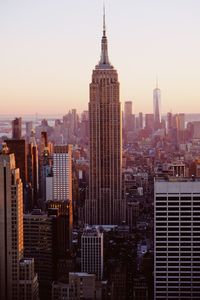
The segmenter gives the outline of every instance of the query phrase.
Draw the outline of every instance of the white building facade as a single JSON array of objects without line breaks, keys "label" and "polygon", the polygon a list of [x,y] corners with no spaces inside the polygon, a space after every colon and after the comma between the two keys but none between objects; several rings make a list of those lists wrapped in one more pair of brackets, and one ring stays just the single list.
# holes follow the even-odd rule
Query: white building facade
[{"label": "white building facade", "polygon": [[167,180],[159,179],[155,179],[155,185],[154,232],[154,245],[155,249],[154,272],[154,300],[163,300],[174,299],[178,300],[195,299],[200,299],[200,179],[175,178],[173,177]]},{"label": "white building facade", "polygon": [[54,147],[53,160],[53,200],[68,200],[72,201],[72,153],[71,155],[72,150],[71,145],[62,145],[60,146],[56,146]]}]

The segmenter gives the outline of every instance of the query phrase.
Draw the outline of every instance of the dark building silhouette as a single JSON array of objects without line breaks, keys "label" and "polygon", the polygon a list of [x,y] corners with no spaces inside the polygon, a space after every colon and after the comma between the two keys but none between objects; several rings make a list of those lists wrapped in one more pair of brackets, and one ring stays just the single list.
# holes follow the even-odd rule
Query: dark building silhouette
[{"label": "dark building silhouette", "polygon": [[16,166],[20,171],[20,176],[22,180],[24,188],[27,182],[27,148],[26,141],[23,139],[19,140],[15,139],[10,139],[12,140],[7,140],[5,141],[9,149],[9,150],[10,153],[14,153],[15,156]]},{"label": "dark building silhouette", "polygon": [[19,118],[15,118],[12,122],[12,138],[15,139],[21,139],[22,133],[22,119],[21,117]]}]

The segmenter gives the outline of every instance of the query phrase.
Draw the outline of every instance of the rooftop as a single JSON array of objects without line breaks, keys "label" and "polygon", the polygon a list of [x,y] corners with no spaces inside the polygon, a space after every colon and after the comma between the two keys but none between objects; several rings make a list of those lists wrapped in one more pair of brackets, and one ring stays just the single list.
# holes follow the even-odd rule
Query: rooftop
[{"label": "rooftop", "polygon": [[164,177],[155,177],[155,182],[200,182],[200,178],[194,177],[177,177],[171,176],[168,176]]}]

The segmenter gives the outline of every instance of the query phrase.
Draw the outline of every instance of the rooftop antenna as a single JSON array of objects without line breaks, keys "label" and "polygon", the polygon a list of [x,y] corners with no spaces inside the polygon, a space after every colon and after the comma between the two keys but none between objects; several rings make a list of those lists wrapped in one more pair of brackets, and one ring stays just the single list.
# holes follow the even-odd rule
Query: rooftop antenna
[{"label": "rooftop antenna", "polygon": [[105,15],[105,0],[103,3],[103,36],[106,36],[106,28]]},{"label": "rooftop antenna", "polygon": [[158,90],[158,76],[156,74],[156,87]]}]

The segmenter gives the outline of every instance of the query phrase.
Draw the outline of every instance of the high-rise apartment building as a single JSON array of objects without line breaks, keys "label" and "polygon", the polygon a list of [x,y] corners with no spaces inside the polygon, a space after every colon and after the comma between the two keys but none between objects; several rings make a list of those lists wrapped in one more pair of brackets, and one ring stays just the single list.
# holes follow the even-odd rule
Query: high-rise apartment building
[{"label": "high-rise apartment building", "polygon": [[89,198],[86,202],[86,222],[90,224],[120,224],[124,219],[122,204],[122,139],[121,116],[121,109],[119,97],[119,84],[117,71],[114,68],[109,61],[108,54],[108,46],[105,25],[105,13],[104,18],[103,35],[101,45],[101,57],[99,62],[93,71],[90,87],[89,118],[90,142],[90,161],[89,184]]},{"label": "high-rise apartment building", "polygon": [[169,180],[159,179],[155,179],[155,209],[154,218],[155,222],[154,241],[155,250],[154,265],[154,300],[161,300],[175,299],[180,300],[189,300],[200,299],[200,211],[200,180],[192,178],[169,177]]},{"label": "high-rise apartment building", "polygon": [[161,106],[160,108],[161,104],[161,91],[158,87],[158,85],[153,91],[153,104],[154,120],[154,129],[156,130],[160,128],[161,118]]},{"label": "high-rise apartment building", "polygon": [[103,234],[98,227],[86,227],[81,237],[81,271],[96,275],[98,280],[102,280],[103,274]]},{"label": "high-rise apartment building", "polygon": [[22,182],[19,175],[19,169],[16,169],[15,164],[15,159],[14,154],[8,154],[8,149],[6,144],[4,144],[0,154],[0,299],[11,300],[19,299],[19,262],[23,257],[23,191]]},{"label": "high-rise apartment building", "polygon": [[12,138],[18,140],[16,139],[21,139],[22,133],[22,119],[21,117],[19,118],[15,118],[12,122]]},{"label": "high-rise apartment building", "polygon": [[72,146],[70,145],[67,146],[63,145],[59,145],[61,146],[56,146],[54,147],[53,160],[53,194],[54,200],[67,200],[72,201]]}]

